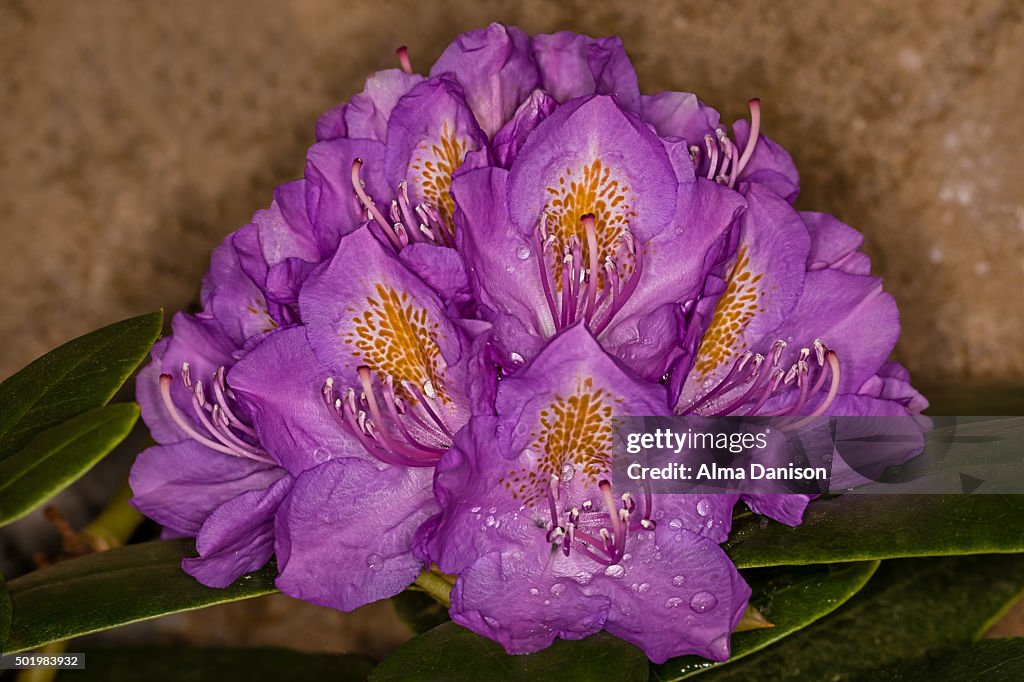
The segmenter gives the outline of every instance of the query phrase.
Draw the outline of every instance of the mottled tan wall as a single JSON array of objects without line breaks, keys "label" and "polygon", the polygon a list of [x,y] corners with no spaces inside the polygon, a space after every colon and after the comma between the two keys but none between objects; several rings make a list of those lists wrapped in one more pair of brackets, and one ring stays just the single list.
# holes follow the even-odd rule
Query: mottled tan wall
[{"label": "mottled tan wall", "polygon": [[0,318],[0,375],[5,375],[45,349],[99,325],[161,306],[176,310],[194,297],[210,248],[267,202],[274,185],[300,175],[317,113],[358,90],[367,71],[393,65],[393,47],[408,43],[414,64],[424,68],[458,32],[497,20],[517,23],[534,32],[566,28],[597,34],[619,33],[635,60],[644,90],[690,89],[735,118],[754,94],[763,98],[767,132],[791,150],[803,172],[802,207],[832,212],[864,231],[877,268],[900,303],[906,330],[897,353],[923,380],[1024,376],[1022,292],[1024,288],[1024,120],[1024,26],[1020,2],[915,0],[858,2],[685,2],[630,0],[607,2],[332,2],[328,0],[142,3],[5,0],[0,6],[0,274],[4,297]]}]

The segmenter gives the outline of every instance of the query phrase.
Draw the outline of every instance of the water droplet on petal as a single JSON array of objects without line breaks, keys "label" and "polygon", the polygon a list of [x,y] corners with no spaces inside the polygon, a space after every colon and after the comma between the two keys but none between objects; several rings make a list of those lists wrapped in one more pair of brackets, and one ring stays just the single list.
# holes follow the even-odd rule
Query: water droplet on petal
[{"label": "water droplet on petal", "polygon": [[383,559],[380,555],[376,554],[370,554],[367,558],[367,565],[371,570],[378,571],[382,569],[383,565]]},{"label": "water droplet on petal", "polygon": [[496,629],[500,627],[500,622],[496,619],[490,616],[484,615],[483,619],[487,625],[491,627]]},{"label": "water droplet on petal", "polygon": [[516,250],[516,255],[519,260],[525,260],[529,258],[531,252],[529,248],[524,245],[520,245]]},{"label": "water droplet on petal", "polygon": [[325,450],[321,448],[316,448],[313,452],[313,457],[316,462],[321,463],[325,462],[330,458],[330,454]]},{"label": "water droplet on petal", "polygon": [[679,530],[683,527],[683,523],[681,519],[677,518],[673,518],[669,523],[669,528],[675,530]]},{"label": "water droplet on petal", "polygon": [[433,384],[429,379],[423,383],[422,387],[424,395],[429,398],[433,399],[437,398],[438,395],[435,388]]},{"label": "water droplet on petal", "polygon": [[642,582],[638,587],[638,592],[642,593],[646,593],[650,588],[650,584],[645,582]]},{"label": "water droplet on petal", "polygon": [[559,597],[565,592],[566,588],[565,584],[559,583],[554,583],[550,588],[550,594],[555,597]]},{"label": "water droplet on petal", "polygon": [[586,585],[590,583],[593,577],[592,574],[585,571],[580,571],[574,578],[578,583],[582,585]]},{"label": "water droplet on petal", "polygon": [[615,578],[619,578],[623,576],[625,570],[622,565],[616,564],[608,566],[605,570],[605,574],[610,577]]},{"label": "water droplet on petal", "polygon": [[677,575],[672,578],[672,584],[677,587],[681,587],[685,584],[686,580],[685,576],[681,575]]},{"label": "water droplet on petal", "polygon": [[707,516],[710,512],[710,504],[707,499],[702,499],[698,501],[696,507],[697,513],[701,516]]},{"label": "water droplet on petal", "polygon": [[516,352],[510,352],[510,358],[514,363],[519,364],[524,363],[524,357],[520,353]]},{"label": "water droplet on petal", "polygon": [[678,605],[682,603],[682,599],[678,597],[671,597],[665,602],[665,606],[669,608],[674,608],[678,606]]},{"label": "water droplet on petal", "polygon": [[571,481],[575,473],[575,469],[572,464],[565,464],[562,469],[561,473],[561,477],[563,481]]},{"label": "water droplet on petal", "polygon": [[532,595],[536,595],[539,594],[539,590],[535,587],[531,587],[528,592]]},{"label": "water droplet on petal", "polygon": [[471,513],[477,513],[481,511],[481,507],[479,506],[475,506],[470,509]]},{"label": "water droplet on petal", "polygon": [[692,610],[698,613],[704,613],[714,608],[717,604],[717,598],[709,592],[701,591],[693,595],[690,602],[690,606]]}]

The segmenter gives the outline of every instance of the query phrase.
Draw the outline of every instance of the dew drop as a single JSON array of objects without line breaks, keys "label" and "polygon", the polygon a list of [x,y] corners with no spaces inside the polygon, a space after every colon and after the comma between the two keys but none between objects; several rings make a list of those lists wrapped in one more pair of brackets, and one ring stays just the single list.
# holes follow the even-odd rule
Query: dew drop
[{"label": "dew drop", "polygon": [[678,605],[682,603],[682,599],[678,597],[671,597],[665,602],[665,606],[669,608],[674,608],[678,606]]},{"label": "dew drop", "polygon": [[489,515],[486,519],[485,523],[487,527],[492,528],[496,528],[500,526],[500,521],[496,519],[493,515]]},{"label": "dew drop", "polygon": [[677,575],[672,578],[672,584],[677,587],[681,587],[685,584],[686,580],[685,576],[681,575]]},{"label": "dew drop", "polygon": [[646,593],[650,588],[650,584],[645,582],[643,582],[637,588],[638,592],[642,593]]},{"label": "dew drop", "polygon": [[470,509],[471,513],[478,513],[481,511],[481,507],[479,506],[475,506]]},{"label": "dew drop", "polygon": [[529,248],[524,245],[520,245],[516,250],[516,255],[519,260],[525,260],[529,258],[531,252]]},{"label": "dew drop", "polygon": [[683,528],[683,523],[681,519],[677,518],[673,518],[669,523],[669,528],[675,530],[679,530]]},{"label": "dew drop", "polygon": [[325,450],[321,448],[316,448],[313,452],[313,457],[316,462],[321,463],[325,462],[330,458],[330,454]]},{"label": "dew drop", "polygon": [[612,564],[605,569],[605,575],[614,578],[619,578],[624,575],[625,569],[619,564]]},{"label": "dew drop", "polygon": [[554,597],[559,597],[565,592],[566,588],[565,584],[559,583],[554,583],[550,588],[550,594]]},{"label": "dew drop", "polygon": [[591,573],[584,571],[580,571],[574,578],[578,583],[582,585],[586,585],[590,583],[593,577]]},{"label": "dew drop", "polygon": [[697,502],[696,508],[697,512],[700,516],[707,516],[710,512],[710,504],[707,499],[702,499]]},{"label": "dew drop", "polygon": [[690,606],[692,610],[698,613],[704,613],[714,608],[717,604],[717,598],[709,592],[701,591],[693,595],[690,602]]},{"label": "dew drop", "polygon": [[536,595],[539,594],[539,590],[535,587],[531,587],[528,592],[532,595]]},{"label": "dew drop", "polygon": [[483,619],[487,625],[491,627],[496,629],[500,627],[500,622],[496,619],[490,616],[484,615]]},{"label": "dew drop", "polygon": [[519,364],[524,363],[524,357],[520,353],[516,352],[510,353],[510,358],[514,363]]},{"label": "dew drop", "polygon": [[565,464],[562,469],[561,474],[562,480],[567,481],[571,481],[573,478],[575,473],[575,469],[572,464]]},{"label": "dew drop", "polygon": [[378,571],[382,569],[383,565],[383,559],[380,555],[376,554],[370,554],[367,558],[367,566],[374,571]]}]

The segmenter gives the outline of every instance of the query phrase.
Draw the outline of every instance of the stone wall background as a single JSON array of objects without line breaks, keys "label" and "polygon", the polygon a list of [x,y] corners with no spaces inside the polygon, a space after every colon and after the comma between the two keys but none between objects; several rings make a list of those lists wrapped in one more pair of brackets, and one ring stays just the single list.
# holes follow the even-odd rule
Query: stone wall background
[{"label": "stone wall background", "polygon": [[635,61],[644,90],[690,89],[735,120],[751,95],[763,98],[766,131],[793,152],[804,177],[800,207],[831,212],[863,231],[876,268],[901,306],[905,330],[897,354],[926,383],[976,378],[1020,379],[1024,374],[1024,188],[1024,115],[1024,23],[1022,5],[1011,0],[866,2],[781,1],[714,3],[659,0],[392,2],[228,0],[161,3],[97,0],[84,3],[9,0],[0,5],[0,283],[5,297],[0,316],[0,377],[68,338],[113,321],[162,306],[173,312],[194,298],[212,246],[269,202],[273,186],[299,176],[318,113],[359,90],[368,71],[394,65],[393,47],[408,44],[414,65],[424,70],[457,33],[499,19],[537,32],[569,28],[593,34],[620,33]]},{"label": "stone wall background", "polygon": [[[1024,379],[1024,114],[1024,9],[1018,0],[925,0],[673,2],[669,0],[392,2],[231,0],[146,3],[117,0],[79,2],[4,0],[0,5],[0,254],[0,378],[65,340],[110,322],[163,306],[171,313],[194,300],[212,247],[270,201],[272,187],[301,175],[317,114],[360,90],[369,71],[394,66],[394,47],[407,43],[414,66],[423,71],[457,33],[496,20],[519,24],[532,33],[570,29],[595,35],[620,34],[635,61],[643,90],[688,89],[720,109],[728,121],[744,115],[749,97],[762,97],[765,131],[791,151],[803,174],[802,208],[830,212],[863,231],[876,269],[900,304],[905,330],[896,353],[922,383]],[[189,614],[99,636],[229,643],[277,643],[321,650],[367,650],[380,655],[407,636],[386,607],[352,617],[273,598]],[[76,525],[84,524],[121,477],[132,453],[122,452],[56,501]],[[36,513],[0,536],[0,560],[55,546],[56,535]],[[1024,613],[1020,608],[999,626],[1001,635],[1022,632]]]}]

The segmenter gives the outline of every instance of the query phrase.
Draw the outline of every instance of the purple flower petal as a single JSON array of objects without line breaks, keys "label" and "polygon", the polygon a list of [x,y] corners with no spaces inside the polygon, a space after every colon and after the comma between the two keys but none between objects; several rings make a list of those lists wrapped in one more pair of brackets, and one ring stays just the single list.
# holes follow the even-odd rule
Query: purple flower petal
[{"label": "purple flower petal", "polygon": [[419,84],[400,100],[389,121],[385,170],[388,186],[395,187],[407,180],[410,197],[414,203],[428,201],[440,214],[441,220],[448,229],[452,229],[453,201],[449,192],[452,174],[460,167],[469,152],[487,149],[488,138],[478,125],[464,95],[462,86],[447,75],[428,79]]},{"label": "purple flower petal", "polygon": [[395,108],[401,98],[422,81],[423,77],[416,74],[408,74],[398,69],[391,69],[378,72],[369,77],[362,92],[353,96],[344,113],[344,118],[348,137],[369,139],[385,142],[387,138],[388,123]]},{"label": "purple flower petal", "polygon": [[467,100],[482,130],[489,138],[510,119],[519,105],[539,82],[537,69],[530,56],[530,37],[520,29],[493,23],[486,28],[464,33],[448,46],[431,68],[430,76],[450,74],[463,85]]},{"label": "purple flower petal", "polygon": [[[792,204],[800,191],[799,176],[791,156],[782,147],[761,133],[758,138],[753,154],[739,177],[742,182],[757,183],[767,187]],[[733,123],[735,142],[740,149],[744,149],[750,134],[750,123],[744,119]]]},{"label": "purple flower petal", "polygon": [[362,446],[343,430],[324,401],[322,391],[325,380],[331,375],[330,369],[320,364],[309,347],[304,329],[296,327],[271,334],[232,368],[228,376],[228,383],[250,415],[261,444],[274,459],[295,476],[329,459],[363,455]]},{"label": "purple flower petal", "polygon": [[231,366],[236,348],[227,337],[219,323],[209,315],[203,314],[196,316],[179,313],[172,318],[172,336],[157,343],[151,352],[153,361],[139,373],[136,382],[136,397],[141,406],[143,419],[156,442],[167,444],[181,441],[189,438],[172,418],[161,396],[160,387],[160,375],[165,372],[174,378],[170,390],[173,403],[181,415],[191,423],[195,423],[192,393],[181,384],[180,377],[183,363],[189,363],[191,376],[206,382],[220,366]]},{"label": "purple flower petal", "polygon": [[718,112],[700,102],[693,93],[667,91],[651,96],[643,96],[642,119],[653,126],[660,136],[681,138],[691,145],[701,146],[705,135],[713,135],[720,126],[720,117]]},{"label": "purple flower petal", "polygon": [[511,219],[524,235],[532,235],[543,213],[549,214],[549,231],[560,239],[559,246],[565,246],[570,235],[582,236],[581,216],[587,212],[595,215],[601,256],[610,251],[616,231],[627,229],[644,242],[671,223],[676,203],[677,183],[674,171],[659,139],[637,119],[625,115],[610,97],[595,96],[578,100],[559,108],[536,127],[511,168],[508,192]]},{"label": "purple flower petal", "polygon": [[204,585],[215,588],[226,588],[242,575],[258,569],[265,565],[273,553],[274,515],[292,485],[291,477],[284,477],[266,489],[247,491],[219,506],[205,521],[196,538],[196,547],[199,557],[182,559],[182,568]]},{"label": "purple flower petal", "polygon": [[622,108],[633,111],[640,111],[641,103],[637,76],[619,37],[594,38],[566,31],[553,34],[535,36],[533,43],[533,54],[540,70],[542,87],[561,103],[573,98],[590,94],[613,95]]},{"label": "purple flower petal", "polygon": [[167,527],[190,536],[196,535],[207,518],[217,507],[244,492],[266,488],[286,474],[281,468],[215,452],[189,439],[177,444],[152,447],[139,454],[131,470],[130,483],[133,493],[132,504],[148,517]]},{"label": "purple flower petal", "polygon": [[724,275],[726,283],[724,292],[719,295],[706,330],[701,334],[699,328],[690,328],[687,333],[698,333],[703,337],[688,372],[674,371],[673,382],[685,379],[677,406],[688,411],[704,411],[728,405],[748,387],[742,386],[730,391],[723,391],[713,399],[709,387],[722,386],[745,351],[768,355],[773,341],[780,338],[796,344],[810,344],[816,336],[789,339],[788,335],[779,336],[779,327],[790,315],[802,290],[809,243],[806,227],[798,214],[781,197],[761,186],[752,184],[744,188],[748,206],[740,221],[738,247]]},{"label": "purple flower petal", "polygon": [[279,510],[276,523],[276,551],[280,574],[275,584],[284,592],[296,598],[346,611],[352,610],[367,603],[395,595],[413,582],[422,565],[410,551],[417,527],[437,510],[430,494],[430,470],[389,467],[382,469],[361,459],[340,459],[327,462],[302,474],[296,481],[289,497]]},{"label": "purple flower petal", "polygon": [[827,214],[804,211],[800,213],[809,231],[811,243],[807,267],[809,271],[831,268],[857,275],[870,275],[870,259],[859,251],[865,239],[859,232]]},{"label": "purple flower petal", "polygon": [[384,144],[371,140],[336,139],[315,144],[308,150],[306,167],[307,193],[307,212],[315,231],[319,248],[325,254],[334,252],[340,239],[364,223],[366,211],[355,192],[352,175],[353,165],[357,158],[363,161],[360,178],[368,195],[379,202],[392,194],[383,176]]},{"label": "purple flower petal", "polygon": [[530,135],[540,122],[554,111],[557,106],[555,100],[542,90],[534,90],[525,101],[521,104],[512,117],[494,136],[492,145],[497,165],[503,168],[509,168]]},{"label": "purple flower petal", "polygon": [[594,577],[594,590],[607,595],[614,605],[609,611],[605,627],[607,631],[642,648],[652,662],[659,663],[676,656],[694,654],[716,661],[726,661],[730,655],[730,636],[744,614],[751,591],[723,550],[712,541],[685,531],[678,532],[661,523],[651,539],[638,546],[631,561],[622,565],[623,571]]}]

